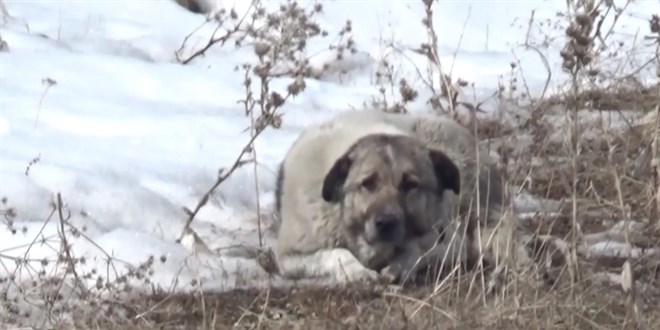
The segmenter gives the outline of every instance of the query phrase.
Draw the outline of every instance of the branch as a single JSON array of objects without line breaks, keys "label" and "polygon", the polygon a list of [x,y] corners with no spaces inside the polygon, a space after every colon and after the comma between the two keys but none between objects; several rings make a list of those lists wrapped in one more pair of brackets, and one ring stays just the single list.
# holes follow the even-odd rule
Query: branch
[{"label": "branch", "polygon": [[61,247],[66,257],[66,262],[71,272],[74,276],[76,283],[81,289],[81,296],[83,299],[87,297],[88,293],[86,288],[83,283],[76,270],[75,260],[70,250],[70,246],[67,239],[64,225],[66,221],[63,212],[63,204],[61,195],[58,191],[57,196],[57,211],[59,219],[59,226],[61,241]]},{"label": "branch", "polygon": [[[218,178],[211,188],[206,192],[198,202],[195,208],[191,211],[186,208],[183,209],[188,215],[188,219],[187,219],[182,232],[176,242],[181,244],[181,241],[189,229],[191,224],[198,213],[208,202],[210,197],[220,185],[230,177],[238,168],[247,163],[247,162],[243,160],[244,156],[250,151],[254,142],[268,126],[267,124],[271,122],[274,115],[278,108],[274,107],[273,111],[267,115],[265,123],[267,125],[260,126],[256,128],[254,133],[251,137],[227,172],[222,169],[219,172]],[[286,100],[291,94],[288,94],[284,99]]]},{"label": "branch", "polygon": [[[255,5],[256,1],[252,1],[250,5],[243,16],[239,21],[232,29],[227,31],[224,35],[220,37],[216,37],[216,33],[223,27],[222,23],[219,24],[214,31],[206,45],[200,49],[196,51],[189,57],[182,61],[179,58],[179,54],[183,49],[185,44],[194,32],[198,30],[201,26],[197,28],[186,37],[178,51],[176,53],[177,60],[180,60],[182,64],[186,65],[187,64],[197,57],[203,55],[205,52],[216,44],[220,43],[220,46],[222,46],[228,41],[231,36],[240,31],[240,29],[249,12]],[[235,13],[232,9],[232,18],[235,18]]]}]

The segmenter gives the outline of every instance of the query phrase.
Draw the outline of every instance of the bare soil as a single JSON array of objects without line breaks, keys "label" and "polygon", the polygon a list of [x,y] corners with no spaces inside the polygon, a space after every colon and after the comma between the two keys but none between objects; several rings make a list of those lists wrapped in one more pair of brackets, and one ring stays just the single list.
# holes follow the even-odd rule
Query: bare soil
[{"label": "bare soil", "polygon": [[101,327],[133,329],[504,329],[658,329],[660,325],[660,291],[656,279],[656,286],[639,294],[636,314],[630,309],[629,296],[613,285],[584,280],[575,285],[544,291],[531,290],[529,283],[518,283],[510,296],[484,299],[479,294],[467,294],[467,281],[453,284],[434,294],[431,286],[409,288],[397,293],[377,288],[357,285],[337,288],[313,288],[290,290],[281,289],[257,290],[237,290],[225,293],[198,295],[153,295],[132,306],[137,310],[150,310],[137,317],[130,315],[122,322],[110,318]]}]

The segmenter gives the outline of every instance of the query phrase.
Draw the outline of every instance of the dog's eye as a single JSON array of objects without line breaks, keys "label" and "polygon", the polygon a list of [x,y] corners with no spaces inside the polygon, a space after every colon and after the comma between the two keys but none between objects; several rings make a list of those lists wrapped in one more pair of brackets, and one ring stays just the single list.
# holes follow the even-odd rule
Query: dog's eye
[{"label": "dog's eye", "polygon": [[401,182],[400,187],[401,191],[406,192],[416,189],[419,187],[419,182],[416,180],[412,178],[408,177],[404,177],[404,178]]},{"label": "dog's eye", "polygon": [[373,191],[376,189],[377,183],[377,176],[376,178],[375,174],[364,179],[361,183],[362,188],[366,189],[368,191]]}]

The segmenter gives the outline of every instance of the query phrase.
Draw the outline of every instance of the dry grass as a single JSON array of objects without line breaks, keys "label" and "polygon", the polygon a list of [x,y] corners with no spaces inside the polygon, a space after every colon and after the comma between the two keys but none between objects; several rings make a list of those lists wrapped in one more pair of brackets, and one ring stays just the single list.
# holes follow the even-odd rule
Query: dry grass
[{"label": "dry grass", "polygon": [[[135,312],[126,319],[134,321],[117,323],[117,318],[112,318],[96,325],[104,328],[120,326],[127,329],[231,329],[444,329],[549,329],[632,328],[628,315],[627,296],[613,285],[584,279],[574,289],[580,292],[580,301],[573,300],[567,287],[550,292],[539,292],[529,285],[520,282],[515,299],[482,301],[476,294],[468,298],[460,289],[466,290],[466,281],[454,283],[438,293],[433,293],[431,287],[417,287],[394,293],[383,289],[358,285],[339,288],[314,288],[291,290],[280,289],[258,290],[238,290],[224,293],[195,296],[186,294],[153,296],[131,305],[131,309],[137,311],[149,311],[136,317]],[[656,308],[660,302],[660,287],[656,286],[653,290],[646,290],[639,296],[637,327],[641,329],[656,329],[660,322],[660,311]],[[93,319],[89,319],[79,327],[91,327],[102,318],[95,314]],[[457,293],[462,293],[463,297],[457,297]]]},{"label": "dry grass", "polygon": [[642,85],[634,86],[619,86],[582,91],[576,95],[551,96],[540,101],[537,105],[536,109],[542,111],[553,106],[576,107],[583,109],[597,109],[605,111],[630,110],[635,109],[641,111],[649,111],[654,110],[657,103],[657,93],[659,86],[646,86]]}]

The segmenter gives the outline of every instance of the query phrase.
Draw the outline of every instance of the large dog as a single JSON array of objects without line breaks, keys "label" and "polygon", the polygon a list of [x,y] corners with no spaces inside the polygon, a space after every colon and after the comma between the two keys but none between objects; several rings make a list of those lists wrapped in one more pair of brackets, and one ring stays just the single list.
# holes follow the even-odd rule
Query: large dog
[{"label": "large dog", "polygon": [[387,278],[391,280],[401,279],[407,274],[441,262],[450,267],[460,263],[469,264],[478,258],[478,251],[484,251],[485,260],[499,260],[502,255],[509,256],[515,246],[514,221],[502,213],[505,201],[503,197],[501,179],[496,167],[484,151],[479,151],[474,137],[468,130],[450,119],[433,115],[413,114],[390,114],[378,111],[364,110],[343,113],[326,122],[309,128],[300,135],[286,155],[278,170],[276,196],[276,217],[278,221],[278,239],[275,254],[281,276],[292,278],[332,276],[339,280],[353,280]]}]

